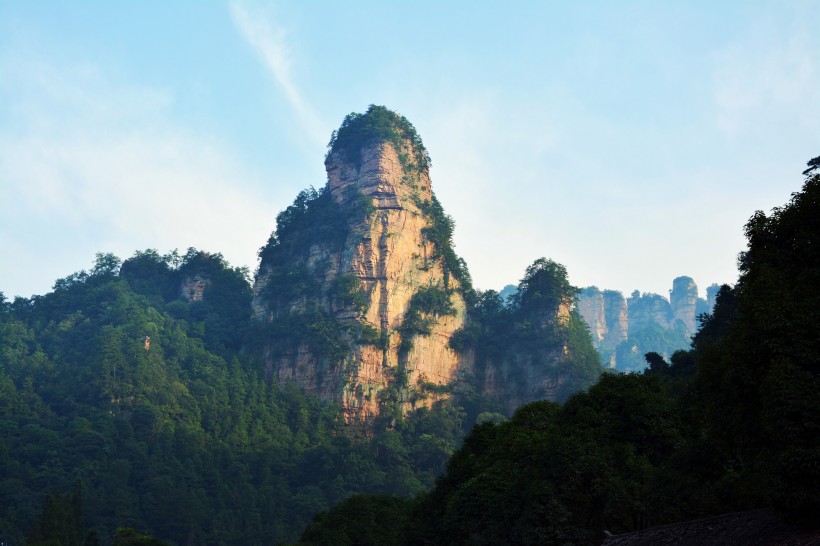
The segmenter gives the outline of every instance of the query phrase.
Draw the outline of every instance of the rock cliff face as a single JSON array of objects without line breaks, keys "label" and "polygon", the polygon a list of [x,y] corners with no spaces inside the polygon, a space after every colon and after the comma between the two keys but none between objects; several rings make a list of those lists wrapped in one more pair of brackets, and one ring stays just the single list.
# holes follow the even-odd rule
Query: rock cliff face
[{"label": "rock cliff face", "polygon": [[628,308],[626,300],[621,292],[612,290],[604,290],[603,295],[606,320],[608,327],[608,334],[605,339],[603,346],[613,350],[622,342],[626,340],[628,336],[629,319]]},{"label": "rock cliff face", "polygon": [[664,329],[670,328],[674,318],[669,300],[657,294],[649,293],[641,293],[636,290],[631,295],[627,302],[630,313],[630,332],[646,329],[649,325],[656,325]]},{"label": "rock cliff face", "polygon": [[[573,388],[567,389],[567,384],[575,379],[571,376],[578,371],[572,360],[574,347],[570,348],[566,335],[555,335],[556,331],[566,330],[570,325],[573,311],[571,301],[564,301],[555,308],[546,309],[539,319],[533,320],[533,329],[528,336],[531,346],[526,348],[523,343],[516,343],[514,337],[508,338],[511,343],[505,355],[489,360],[483,368],[485,374],[481,385],[483,392],[498,399],[510,415],[519,407],[530,402],[541,400],[562,401],[567,397],[568,391],[575,392]],[[545,338],[553,338],[553,343],[538,343]],[[590,377],[597,377],[597,373],[593,373]],[[596,372],[600,371],[590,367]]]},{"label": "rock cliff face", "polygon": [[706,289],[707,296],[706,300],[707,304],[707,311],[705,312],[711,313],[714,308],[716,304],[716,299],[717,295],[720,290],[720,285],[714,283]]},{"label": "rock cliff face", "polygon": [[593,345],[597,350],[602,344],[609,331],[606,318],[606,312],[603,293],[597,287],[593,286],[582,289],[578,297],[578,310],[588,326],[592,337]]},{"label": "rock cliff face", "polygon": [[188,302],[194,302],[203,301],[205,290],[213,281],[205,275],[201,274],[194,274],[183,278],[180,287],[180,298]]},{"label": "rock cliff face", "polygon": [[349,421],[365,421],[380,413],[382,403],[393,402],[405,412],[416,405],[429,405],[459,373],[459,356],[447,345],[453,333],[464,325],[466,309],[457,273],[453,267],[448,237],[453,227],[433,196],[424,150],[401,126],[390,126],[391,138],[369,138],[354,150],[336,145],[326,158],[327,186],[297,202],[279,216],[277,231],[260,254],[261,261],[254,286],[254,313],[266,326],[262,335],[268,377],[280,383],[295,381],[303,390],[340,403]]},{"label": "rock cliff face", "polygon": [[426,152],[410,122],[381,107],[372,107],[364,114],[350,114],[332,138],[326,161],[327,183],[321,190],[304,190],[291,206],[277,216],[277,228],[262,251],[253,289],[256,349],[263,355],[269,380],[282,384],[292,381],[304,391],[339,404],[350,424],[382,423],[420,406],[428,407],[457,391],[467,397],[494,398],[510,412],[521,404],[546,398],[560,401],[593,383],[602,370],[582,320],[574,308],[576,289],[569,284],[565,267],[544,258],[534,261],[511,298],[473,292],[465,264],[452,250],[453,223],[443,210],[432,191]]},{"label": "rock cliff face", "polygon": [[582,317],[589,327],[592,335],[593,345],[599,352],[608,367],[612,368],[616,366],[615,348],[628,338],[628,313],[626,300],[620,292],[611,290],[602,291],[593,286],[581,290],[578,297],[578,309]]},{"label": "rock cliff face", "polygon": [[696,310],[698,303],[698,293],[697,286],[691,277],[682,276],[674,279],[673,283],[673,287],[670,293],[670,302],[673,315],[675,320],[680,320],[688,333],[693,334],[697,331],[696,316]]},{"label": "rock cliff face", "polygon": [[627,371],[644,369],[645,365],[644,354],[648,352],[656,352],[668,359],[677,350],[688,349],[692,337],[699,327],[697,316],[712,311],[719,286],[714,284],[707,288],[707,299],[698,298],[698,288],[691,277],[682,276],[674,279],[669,300],[657,294],[634,291],[626,301],[620,292],[589,287],[580,291],[578,308],[592,335],[594,345],[606,365]]}]

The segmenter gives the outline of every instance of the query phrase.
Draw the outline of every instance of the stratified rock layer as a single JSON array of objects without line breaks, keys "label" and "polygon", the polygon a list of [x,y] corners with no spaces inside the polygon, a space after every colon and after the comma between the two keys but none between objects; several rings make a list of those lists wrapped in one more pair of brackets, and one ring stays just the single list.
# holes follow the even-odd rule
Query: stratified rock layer
[{"label": "stratified rock layer", "polygon": [[[391,387],[405,411],[418,404],[430,404],[438,395],[425,391],[425,385],[444,385],[455,379],[459,366],[458,355],[447,346],[451,335],[464,324],[466,310],[457,280],[448,273],[435,247],[424,235],[431,222],[421,208],[433,198],[428,170],[410,162],[410,142],[398,151],[392,143],[383,141],[362,147],[359,161],[339,152],[330,153],[326,161],[329,192],[342,209],[350,212],[348,224],[349,232],[341,250],[320,242],[302,251],[300,261],[314,277],[322,294],[331,294],[335,280],[354,277],[367,303],[362,307],[333,305],[332,298],[326,298],[322,311],[344,326],[367,328],[380,334],[380,342],[366,344],[351,338],[347,356],[335,362],[304,344],[291,351],[267,351],[267,369],[270,378],[280,383],[293,381],[305,391],[340,404],[349,421],[364,421],[380,413],[379,397]],[[406,334],[402,341],[402,327],[413,295],[427,287],[435,287],[448,292],[454,313],[421,317],[429,323],[429,335]],[[273,266],[263,260],[254,288],[254,308],[258,318],[274,323],[283,311],[271,309],[263,296]],[[353,211],[362,206],[362,199],[372,205],[367,214],[358,219]],[[291,315],[301,311],[297,300],[285,313]]]}]

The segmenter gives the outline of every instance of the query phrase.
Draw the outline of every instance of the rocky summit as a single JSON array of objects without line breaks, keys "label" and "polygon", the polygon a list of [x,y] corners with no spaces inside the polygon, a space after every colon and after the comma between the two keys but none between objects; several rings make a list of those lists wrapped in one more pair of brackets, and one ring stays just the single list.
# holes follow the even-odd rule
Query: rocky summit
[{"label": "rocky summit", "polygon": [[305,190],[277,218],[277,228],[260,252],[260,263],[253,289],[253,309],[257,325],[253,350],[263,355],[267,378],[282,385],[292,382],[306,392],[340,405],[348,423],[365,423],[380,415],[399,415],[443,401],[457,391],[472,399],[496,400],[489,405],[510,412],[522,404],[539,399],[562,400],[593,382],[601,369],[575,305],[575,289],[568,283],[566,269],[550,260],[540,259],[528,268],[515,297],[505,300],[494,291],[480,292],[473,290],[466,265],[455,253],[452,245],[453,221],[444,211],[431,188],[429,156],[413,126],[404,118],[380,106],[371,106],[364,114],[349,114],[331,140],[326,158],[327,182],[321,190]]},{"label": "rocky summit", "polygon": [[381,107],[372,107],[367,113],[348,116],[339,132],[335,133],[326,159],[327,184],[321,191],[302,193],[296,203],[277,217],[277,231],[260,254],[261,261],[254,286],[254,314],[269,326],[263,340],[268,377],[280,383],[293,381],[306,391],[340,404],[349,420],[364,420],[378,413],[380,400],[391,397],[406,409],[435,400],[441,387],[454,380],[460,368],[458,355],[447,345],[453,333],[464,325],[466,311],[459,268],[450,247],[451,221],[444,215],[432,192],[427,154],[411,125],[403,118]]}]

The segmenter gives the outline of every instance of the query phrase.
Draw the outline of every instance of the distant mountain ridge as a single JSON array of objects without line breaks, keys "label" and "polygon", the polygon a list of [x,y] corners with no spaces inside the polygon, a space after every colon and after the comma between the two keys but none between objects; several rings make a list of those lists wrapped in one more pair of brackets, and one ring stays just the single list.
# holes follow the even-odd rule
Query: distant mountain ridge
[{"label": "distant mountain ridge", "polygon": [[595,347],[601,355],[602,360],[608,367],[624,371],[642,370],[646,365],[644,355],[649,352],[656,352],[668,359],[677,350],[688,350],[692,337],[698,330],[698,316],[712,311],[719,285],[713,284],[707,287],[707,299],[699,298],[697,286],[691,277],[681,276],[674,279],[669,299],[657,294],[635,291],[626,299],[620,291],[602,290],[595,286],[587,287],[580,291],[578,298],[579,311],[589,327]]}]

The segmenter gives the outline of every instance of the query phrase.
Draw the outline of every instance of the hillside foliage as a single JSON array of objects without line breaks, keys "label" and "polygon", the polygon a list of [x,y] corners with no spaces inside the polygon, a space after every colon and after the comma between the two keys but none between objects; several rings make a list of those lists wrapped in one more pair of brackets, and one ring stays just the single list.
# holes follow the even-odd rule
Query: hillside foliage
[{"label": "hillside foliage", "polygon": [[[434,410],[419,410],[388,430],[383,428],[368,440],[353,440],[334,405],[306,396],[293,386],[280,387],[265,381],[259,356],[241,349],[255,332],[250,319],[250,288],[245,271],[232,268],[219,256],[190,250],[183,256],[147,250],[123,262],[109,254],[100,254],[93,268],[58,281],[53,291],[43,296],[0,302],[0,543],[65,543],[65,530],[84,536],[74,523],[77,512],[67,507],[64,496],[80,490],[83,524],[109,545],[113,536],[121,543],[135,543],[141,532],[175,544],[263,544],[296,538],[312,516],[355,493],[386,493],[409,497],[429,488],[462,438],[464,412],[443,403]],[[179,284],[196,275],[209,279],[200,302],[182,299]],[[139,529],[137,536],[114,536],[119,528]],[[56,521],[44,528],[41,515]]]},{"label": "hillside foliage", "polygon": [[[506,300],[493,290],[475,293],[469,312],[469,323],[454,335],[450,342],[451,347],[458,351],[473,350],[475,355],[475,375],[478,382],[484,377],[488,367],[507,372],[494,374],[509,393],[524,392],[530,388],[526,374],[527,368],[538,370],[545,377],[552,377],[561,384],[551,398],[563,402],[571,395],[592,385],[602,371],[598,355],[593,346],[587,326],[574,306],[578,290],[569,283],[566,267],[541,257],[528,267],[514,295]],[[562,312],[566,313],[565,319],[559,316]]]},{"label": "hillside foliage", "polygon": [[[774,505],[787,520],[816,529],[820,510],[820,339],[816,332],[820,294],[820,175],[811,175],[789,203],[767,215],[758,211],[746,225],[748,248],[739,258],[741,276],[735,287],[721,287],[712,315],[705,316],[689,351],[676,351],[669,361],[657,353],[646,353],[647,369],[641,373],[606,373],[586,392],[573,395],[563,405],[538,401],[518,409],[510,420],[498,423],[488,420],[474,427],[432,490],[408,502],[381,505],[392,513],[360,522],[356,544],[601,544],[605,532],[623,533],[651,526],[722,513]],[[333,510],[313,521],[299,544],[327,544],[340,513]],[[480,295],[478,307],[485,317],[513,316],[494,292]],[[369,498],[355,497],[345,502],[345,513],[370,513]],[[490,337],[474,331],[473,342]],[[481,350],[503,352],[503,347],[488,346]],[[403,531],[397,534],[394,526],[404,522]]]}]

